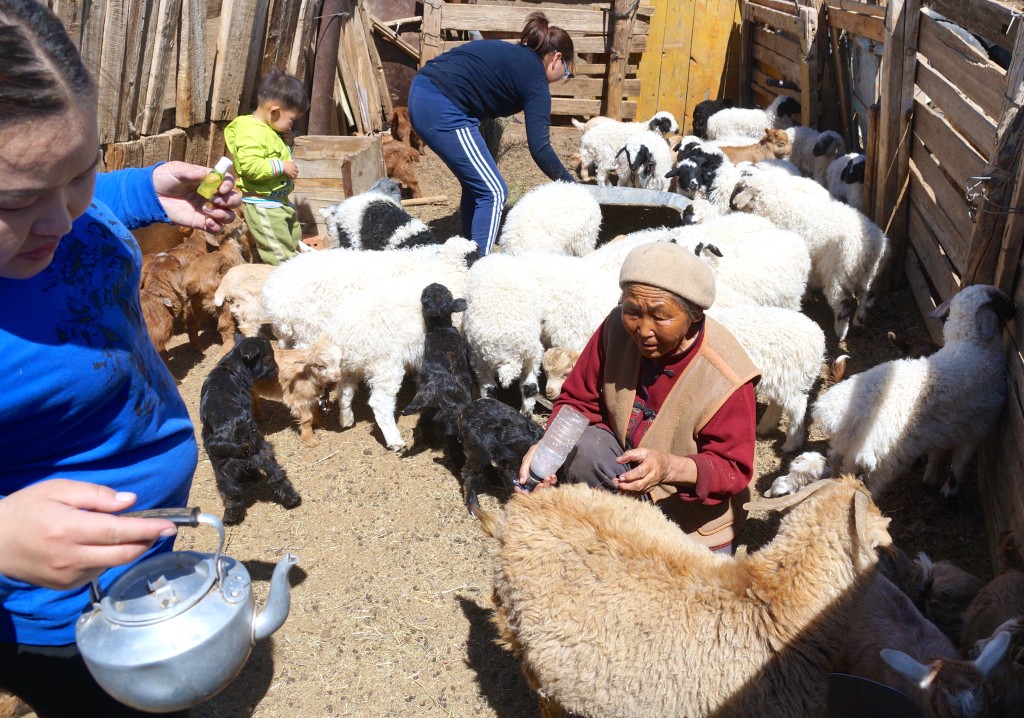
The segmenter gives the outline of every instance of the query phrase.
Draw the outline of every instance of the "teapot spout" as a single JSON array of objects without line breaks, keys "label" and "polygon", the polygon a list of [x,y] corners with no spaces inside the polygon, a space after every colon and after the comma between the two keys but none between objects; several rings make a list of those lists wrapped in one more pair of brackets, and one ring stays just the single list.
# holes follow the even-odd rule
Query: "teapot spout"
[{"label": "teapot spout", "polygon": [[288,615],[290,606],[290,586],[288,582],[288,575],[292,566],[298,563],[298,557],[288,552],[276,565],[271,577],[270,588],[264,609],[253,619],[253,641],[268,637],[282,626]]}]

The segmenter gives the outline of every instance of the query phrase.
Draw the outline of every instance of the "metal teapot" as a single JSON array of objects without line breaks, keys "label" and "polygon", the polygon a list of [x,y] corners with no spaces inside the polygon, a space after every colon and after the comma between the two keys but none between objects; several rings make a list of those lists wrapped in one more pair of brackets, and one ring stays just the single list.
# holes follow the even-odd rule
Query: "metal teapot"
[{"label": "metal teapot", "polygon": [[256,640],[270,635],[284,623],[290,608],[288,574],[299,558],[288,552],[275,566],[265,607],[257,615],[249,573],[241,563],[221,553],[225,537],[221,519],[194,509],[183,508],[135,512],[131,515],[166,518],[181,526],[211,525],[219,532],[219,546],[213,555],[189,551],[163,553],[141,562],[116,579],[102,596],[96,581],[92,582],[93,604],[76,622],[76,644],[92,676],[112,697],[136,709],[158,713],[183,710],[199,703],[223,689],[239,674]]}]

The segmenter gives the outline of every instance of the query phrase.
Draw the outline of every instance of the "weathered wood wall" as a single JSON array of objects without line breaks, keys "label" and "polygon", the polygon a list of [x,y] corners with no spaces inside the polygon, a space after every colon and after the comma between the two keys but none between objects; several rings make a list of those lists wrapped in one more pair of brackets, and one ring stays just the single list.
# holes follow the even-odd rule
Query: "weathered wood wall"
[{"label": "weathered wood wall", "polygon": [[[891,0],[881,4],[851,0],[825,0],[824,35],[836,68],[848,142],[857,138],[851,96],[868,105],[866,211],[887,233],[894,246],[893,280],[908,282],[932,336],[941,341],[942,323],[926,315],[966,284],[992,283],[1024,303],[1024,173],[1021,167],[1024,144],[1024,37],[1008,4],[994,0]],[[978,472],[991,549],[1000,529],[1024,530],[1024,322],[1020,310],[1006,330],[1008,402],[995,431],[979,453]],[[787,79],[794,79],[804,50],[772,39],[774,55],[755,50],[748,55],[753,83],[763,62],[768,62]],[[746,0],[743,19],[794,34],[795,13],[774,0]],[[883,45],[877,77],[869,78],[848,53],[857,40]],[[949,28],[938,14],[1013,56],[1008,70]]]},{"label": "weathered wood wall", "polygon": [[739,32],[741,15],[739,0],[654,0],[646,51],[641,59],[637,76],[641,89],[637,107],[638,116],[646,119],[658,111],[671,111],[683,127],[689,127],[693,109],[701,100],[728,97],[736,99],[739,93]]}]

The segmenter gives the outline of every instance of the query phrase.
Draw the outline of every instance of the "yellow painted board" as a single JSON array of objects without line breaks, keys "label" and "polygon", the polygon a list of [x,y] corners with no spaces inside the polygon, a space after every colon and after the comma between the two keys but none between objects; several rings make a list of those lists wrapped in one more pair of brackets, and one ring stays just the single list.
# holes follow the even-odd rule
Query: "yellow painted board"
[{"label": "yellow painted board", "polygon": [[[738,77],[739,43],[739,31],[742,14],[738,0],[708,0],[700,5],[702,12],[695,20],[689,75],[687,83],[686,105],[688,121],[696,104],[706,99],[717,99],[728,95],[727,86],[731,74],[735,85]],[[732,98],[735,102],[738,98],[734,93]]]},{"label": "yellow painted board", "polygon": [[[695,0],[658,0],[651,26],[652,36],[657,25],[664,24],[660,47],[654,46],[649,39],[647,51],[641,61],[639,74],[643,90],[638,110],[638,117],[648,117],[661,110],[672,112],[678,119],[685,113],[686,81],[693,33],[692,29],[696,8],[699,3]],[[656,95],[646,90],[648,82],[653,82],[657,90]]]},{"label": "yellow painted board", "polygon": [[637,77],[640,81],[641,90],[638,100],[638,111],[641,117],[649,117],[654,114],[660,89],[660,69],[663,61],[662,50],[664,43],[666,31],[665,15],[667,6],[677,4],[676,0],[654,0],[654,13],[649,30],[647,49],[642,58],[637,71]]}]

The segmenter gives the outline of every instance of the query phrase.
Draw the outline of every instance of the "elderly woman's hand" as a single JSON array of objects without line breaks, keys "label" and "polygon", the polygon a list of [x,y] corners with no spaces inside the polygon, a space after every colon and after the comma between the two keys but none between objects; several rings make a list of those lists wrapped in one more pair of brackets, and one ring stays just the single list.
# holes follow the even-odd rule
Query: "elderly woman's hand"
[{"label": "elderly woman's hand", "polygon": [[[532,458],[536,449],[537,445],[535,444],[528,449],[521,464],[518,477],[518,483],[514,486],[514,490],[518,493],[529,493],[528,484],[530,480],[530,475],[529,471]],[[557,476],[553,473],[534,486],[533,490],[550,487],[557,483]]]},{"label": "elderly woman's hand", "polygon": [[162,206],[172,222],[181,226],[204,230],[215,234],[221,232],[224,226],[235,219],[235,213],[231,210],[240,206],[242,202],[242,194],[234,189],[234,180],[230,175],[226,175],[213,198],[209,201],[211,206],[207,207],[207,200],[196,193],[197,187],[209,172],[209,168],[172,160],[159,166],[153,172],[154,187]]},{"label": "elderly woman's hand", "polygon": [[620,491],[634,493],[645,493],[658,484],[684,482],[688,473],[686,463],[692,465],[691,473],[696,474],[696,467],[691,458],[676,456],[648,448],[629,449],[616,459],[617,463],[622,464],[633,463],[634,467],[617,477],[613,483]]}]

